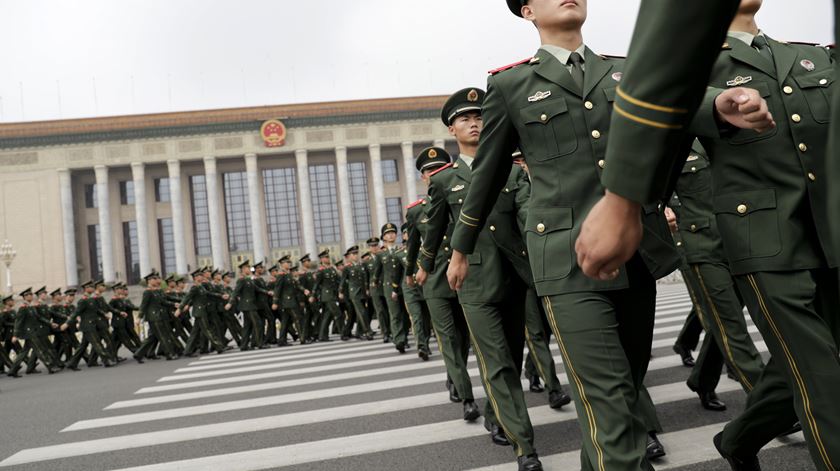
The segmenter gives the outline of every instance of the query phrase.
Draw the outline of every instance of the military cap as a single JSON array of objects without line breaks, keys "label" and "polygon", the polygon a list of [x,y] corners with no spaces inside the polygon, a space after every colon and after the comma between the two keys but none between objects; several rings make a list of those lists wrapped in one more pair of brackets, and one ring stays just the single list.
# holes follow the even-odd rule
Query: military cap
[{"label": "military cap", "polygon": [[256,263],[251,267],[256,268],[263,267],[263,265],[264,265],[262,261],[260,261]]},{"label": "military cap", "polygon": [[[89,280],[80,285],[80,287],[83,289],[88,287],[92,287],[94,286],[94,282],[93,280]],[[150,276],[145,277],[145,279],[147,279],[152,275],[148,275]],[[154,270],[151,274],[155,274]]]},{"label": "military cap", "polygon": [[62,294],[62,292],[60,288],[57,289],[52,292],[50,294],[49,292],[49,296],[54,297]]},{"label": "military cap", "polygon": [[403,223],[401,226],[401,233],[406,233],[408,232],[409,224],[407,223]]},{"label": "military cap", "polygon": [[93,284],[94,284],[94,287],[97,287],[101,285],[105,285],[105,283],[104,279],[97,279],[99,280],[95,280]]},{"label": "military cap", "polygon": [[300,263],[304,263],[311,260],[310,254],[306,254],[300,258],[299,261]]},{"label": "military cap", "polygon": [[238,266],[240,269],[247,266],[250,266],[250,261],[246,259],[241,263]]},{"label": "military cap", "polygon": [[362,254],[362,258],[370,257],[371,255],[372,254],[368,251]]},{"label": "military cap", "polygon": [[33,294],[32,292],[32,288],[30,287],[21,292],[19,296],[24,297],[28,295]]},{"label": "military cap", "polygon": [[369,247],[372,246],[378,246],[380,242],[380,239],[377,237],[372,237],[367,240],[366,243]]},{"label": "military cap", "polygon": [[300,265],[296,264],[291,267],[290,268],[291,271],[297,271],[299,270],[299,266]]},{"label": "military cap", "polygon": [[275,264],[268,268],[269,273],[270,272],[281,270],[280,269],[279,265]]},{"label": "military cap", "polygon": [[480,112],[485,94],[484,90],[477,88],[466,88],[456,92],[447,99],[443,106],[441,113],[441,118],[445,126],[451,125],[454,119],[462,114],[469,112]]},{"label": "military cap", "polygon": [[418,171],[422,172],[422,171],[439,167],[447,164],[451,162],[451,156],[445,149],[438,147],[429,147],[422,150],[417,156],[415,160],[415,164]]},{"label": "military cap", "polygon": [[329,258],[330,254],[330,250],[329,249],[325,249],[325,250],[321,252],[318,254],[319,258]]},{"label": "military cap", "polygon": [[359,252],[359,248],[358,245],[354,245],[354,246],[349,247],[345,253],[345,256],[353,253],[357,253]]},{"label": "military cap", "polygon": [[42,287],[35,291],[34,294],[37,296],[43,293],[47,294],[47,290],[46,286],[42,286]]},{"label": "military cap", "polygon": [[216,275],[221,273],[221,271],[217,269],[215,269],[210,272],[211,276],[216,276]]},{"label": "military cap", "polygon": [[338,258],[334,260],[333,261],[333,265],[338,266],[344,263],[344,260]]},{"label": "military cap", "polygon": [[112,289],[116,290],[119,289],[127,289],[127,285],[121,282],[119,282],[112,286]]},{"label": "military cap", "polygon": [[517,16],[522,17],[521,11],[521,7],[527,4],[527,0],[507,0],[507,4],[512,13]]},{"label": "military cap", "polygon": [[[143,277],[147,281],[154,278],[159,278],[161,277],[159,273],[158,273],[154,270],[153,269],[150,273]],[[82,288],[86,287],[85,283],[84,285],[83,283]],[[88,285],[93,284],[90,282],[86,284]]]},{"label": "military cap", "polygon": [[231,278],[235,277],[235,274],[232,272],[225,272],[223,275],[223,277],[231,277]]},{"label": "military cap", "polygon": [[389,222],[382,226],[381,231],[381,236],[384,237],[384,235],[391,232],[395,233],[397,232],[397,228],[394,224]]},{"label": "military cap", "polygon": [[174,282],[175,281],[175,277],[174,274],[171,274],[165,278],[164,281],[168,283],[170,282]]},{"label": "military cap", "polygon": [[76,294],[77,293],[77,289],[73,288],[67,288],[64,293],[65,295],[72,296]]},{"label": "military cap", "polygon": [[277,261],[282,264],[287,262],[291,263],[291,258],[288,254],[283,256]]},{"label": "military cap", "polygon": [[5,303],[11,300],[13,300],[13,295],[6,295],[8,296],[4,296],[0,302]]},{"label": "military cap", "polygon": [[197,269],[191,273],[191,276],[194,277],[203,274],[207,270],[203,269]]}]

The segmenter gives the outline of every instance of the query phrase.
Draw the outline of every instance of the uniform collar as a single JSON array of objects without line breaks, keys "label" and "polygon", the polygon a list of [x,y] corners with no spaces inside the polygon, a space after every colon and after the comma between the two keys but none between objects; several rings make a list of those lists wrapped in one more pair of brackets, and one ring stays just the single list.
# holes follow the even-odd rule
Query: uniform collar
[{"label": "uniform collar", "polygon": [[469,156],[465,154],[461,153],[459,157],[471,170],[473,164],[474,158],[473,156]]},{"label": "uniform collar", "polygon": [[578,52],[583,59],[585,56],[585,52],[586,48],[585,44],[581,44],[577,49],[573,51],[558,46],[547,44],[543,44],[540,48],[551,54],[562,64],[566,66],[570,66],[569,61],[570,57],[573,52]]},{"label": "uniform collar", "polygon": [[739,40],[745,43],[746,45],[751,46],[756,36],[760,36],[765,37],[764,31],[759,31],[758,35],[754,35],[748,32],[738,31],[728,31],[727,35],[732,38]]}]

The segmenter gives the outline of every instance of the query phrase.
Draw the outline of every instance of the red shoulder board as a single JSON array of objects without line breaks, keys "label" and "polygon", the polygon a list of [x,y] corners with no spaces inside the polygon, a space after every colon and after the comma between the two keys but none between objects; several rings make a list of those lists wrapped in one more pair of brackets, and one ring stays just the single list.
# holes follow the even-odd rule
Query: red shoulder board
[{"label": "red shoulder board", "polygon": [[489,74],[494,75],[498,73],[512,68],[517,66],[531,61],[533,57],[529,57],[520,61],[495,69],[488,71]]},{"label": "red shoulder board", "polygon": [[423,200],[422,198],[412,203],[406,207],[406,209],[410,209],[421,204],[422,204]]},{"label": "red shoulder board", "polygon": [[444,170],[453,166],[453,165],[451,162],[439,168],[433,172],[429,175],[430,177]]},{"label": "red shoulder board", "polygon": [[319,271],[321,271],[325,270],[325,267],[324,266],[320,266],[319,269]]}]

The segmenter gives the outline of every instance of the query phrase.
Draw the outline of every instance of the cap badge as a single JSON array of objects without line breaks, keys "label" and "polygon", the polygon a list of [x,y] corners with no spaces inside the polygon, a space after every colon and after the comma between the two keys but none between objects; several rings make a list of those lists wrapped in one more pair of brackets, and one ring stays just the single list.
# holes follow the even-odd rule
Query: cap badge
[{"label": "cap badge", "polygon": [[622,79],[623,75],[623,73],[621,72],[616,72],[611,75],[611,76],[614,81],[618,82]]},{"label": "cap badge", "polygon": [[478,101],[479,95],[478,97],[478,93],[475,89],[471,89],[468,93],[467,96],[467,100],[471,102],[475,102]]},{"label": "cap badge", "polygon": [[726,85],[730,87],[740,86],[743,85],[752,81],[752,76],[736,76],[734,79],[726,82]]},{"label": "cap badge", "polygon": [[431,158],[436,158],[437,156],[438,155],[436,150],[434,149],[430,149],[428,153],[428,157]]},{"label": "cap badge", "polygon": [[813,71],[815,68],[815,64],[811,61],[807,59],[805,59],[800,62],[800,65],[808,71]]},{"label": "cap badge", "polygon": [[551,91],[538,91],[533,95],[528,97],[528,101],[531,102],[537,102],[545,99],[551,96]]}]

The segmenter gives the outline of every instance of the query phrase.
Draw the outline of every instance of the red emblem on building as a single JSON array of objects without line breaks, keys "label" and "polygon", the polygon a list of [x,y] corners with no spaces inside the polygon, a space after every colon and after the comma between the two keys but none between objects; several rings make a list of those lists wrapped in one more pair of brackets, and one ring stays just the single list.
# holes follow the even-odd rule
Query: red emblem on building
[{"label": "red emblem on building", "polygon": [[284,145],[287,133],[286,127],[281,121],[274,119],[263,122],[260,132],[266,146],[267,147],[279,147]]}]

